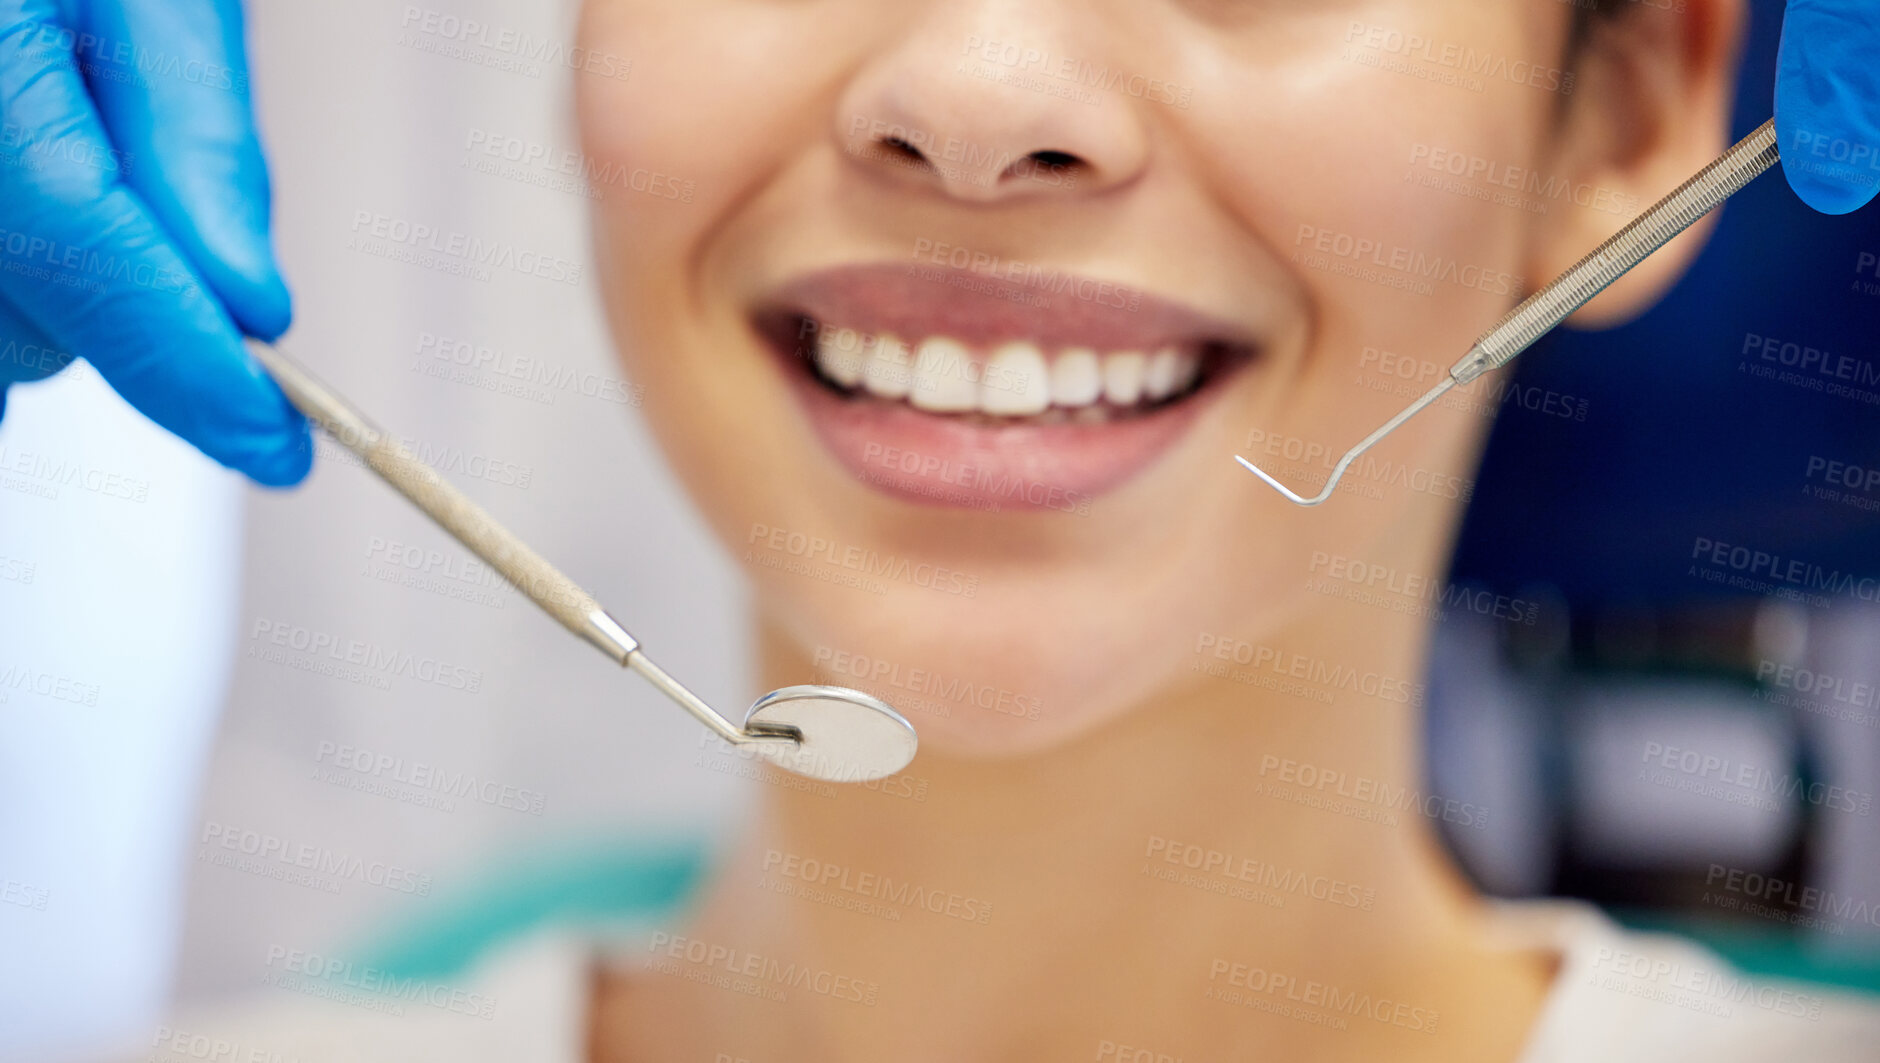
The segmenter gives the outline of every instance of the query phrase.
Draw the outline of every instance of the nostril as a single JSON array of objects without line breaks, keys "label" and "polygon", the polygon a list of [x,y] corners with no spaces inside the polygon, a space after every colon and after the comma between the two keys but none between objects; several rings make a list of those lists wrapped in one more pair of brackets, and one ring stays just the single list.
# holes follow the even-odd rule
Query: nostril
[{"label": "nostril", "polygon": [[883,147],[906,160],[922,162],[927,161],[923,153],[911,143],[898,137],[888,137],[882,140]]},{"label": "nostril", "polygon": [[1090,164],[1080,156],[1060,150],[1047,149],[1032,152],[1013,163],[1001,176],[1003,180],[1037,182],[1045,185],[1063,188],[1071,187],[1090,170]]}]

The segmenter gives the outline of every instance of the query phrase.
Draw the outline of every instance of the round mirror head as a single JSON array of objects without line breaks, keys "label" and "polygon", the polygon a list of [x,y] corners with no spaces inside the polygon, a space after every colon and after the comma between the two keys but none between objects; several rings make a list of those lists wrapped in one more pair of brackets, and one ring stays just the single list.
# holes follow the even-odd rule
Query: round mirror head
[{"label": "round mirror head", "polygon": [[886,703],[863,692],[834,686],[807,685],[782,688],[762,697],[746,712],[745,730],[795,729],[802,735],[800,743],[756,743],[749,747],[780,767],[810,778],[839,783],[867,782],[891,776],[906,767],[916,753],[918,738],[911,724]]}]

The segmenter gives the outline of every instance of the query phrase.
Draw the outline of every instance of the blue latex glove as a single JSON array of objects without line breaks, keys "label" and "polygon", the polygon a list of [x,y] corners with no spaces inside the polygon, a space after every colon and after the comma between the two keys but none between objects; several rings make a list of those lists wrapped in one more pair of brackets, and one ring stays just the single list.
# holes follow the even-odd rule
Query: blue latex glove
[{"label": "blue latex glove", "polygon": [[1828,214],[1845,214],[1866,205],[1880,190],[1880,0],[1788,0],[1779,51],[1775,97],[1775,117],[1784,172],[1795,192],[1812,208]]},{"label": "blue latex glove", "polygon": [[0,0],[0,403],[7,383],[44,378],[75,356],[86,360],[130,404],[215,459],[267,485],[290,485],[306,477],[313,452],[306,422],[241,347],[242,333],[272,340],[288,328],[292,306],[270,249],[268,180],[250,109],[239,0]]}]

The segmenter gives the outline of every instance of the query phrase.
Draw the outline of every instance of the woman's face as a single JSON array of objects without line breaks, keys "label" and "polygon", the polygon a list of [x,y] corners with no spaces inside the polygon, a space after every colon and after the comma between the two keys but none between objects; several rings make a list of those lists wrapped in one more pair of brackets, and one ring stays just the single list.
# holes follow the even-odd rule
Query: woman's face
[{"label": "woman's face", "polygon": [[1439,543],[1468,488],[1484,418],[1440,407],[1413,421],[1357,468],[1326,507],[1297,509],[1233,463],[1239,453],[1314,493],[1335,457],[1428,387],[1520,294],[1542,212],[1485,199],[1520,172],[1546,183],[1549,135],[1572,78],[1562,72],[1570,6],[1511,0],[687,0],[587,0],[581,44],[634,59],[627,80],[581,79],[578,119],[596,188],[596,256],[621,355],[667,454],[757,590],[759,609],[825,680],[882,692],[901,705],[930,749],[1013,753],[1059,742],[1185,681],[1203,638],[1271,642],[1323,598],[1308,586],[1341,559],[1440,567]]}]

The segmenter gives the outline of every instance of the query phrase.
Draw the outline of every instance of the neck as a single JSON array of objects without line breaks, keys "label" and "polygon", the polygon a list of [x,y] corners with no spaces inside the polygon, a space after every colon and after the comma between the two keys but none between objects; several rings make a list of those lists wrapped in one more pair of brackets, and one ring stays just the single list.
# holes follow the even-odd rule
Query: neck
[{"label": "neck", "polygon": [[[1200,656],[1231,673],[1182,672],[1180,685],[1095,732],[1042,754],[1003,760],[955,757],[924,749],[900,780],[876,790],[843,787],[837,795],[774,786],[707,897],[689,936],[831,975],[824,993],[807,984],[785,989],[786,1003],[651,975],[637,989],[638,1039],[662,1016],[670,1037],[655,1057],[790,1060],[1128,1059],[1119,1044],[1175,1059],[1276,1058],[1510,1059],[1547,986],[1544,961],[1495,951],[1483,938],[1477,904],[1438,842],[1436,816],[1481,814],[1430,800],[1420,772],[1420,682],[1427,630],[1396,613],[1337,602],[1262,645],[1274,652],[1246,665]],[[762,638],[766,683],[799,682],[811,663],[770,629]],[[1340,675],[1385,677],[1383,696],[1368,696]],[[1341,670],[1311,678],[1319,660]]]}]

